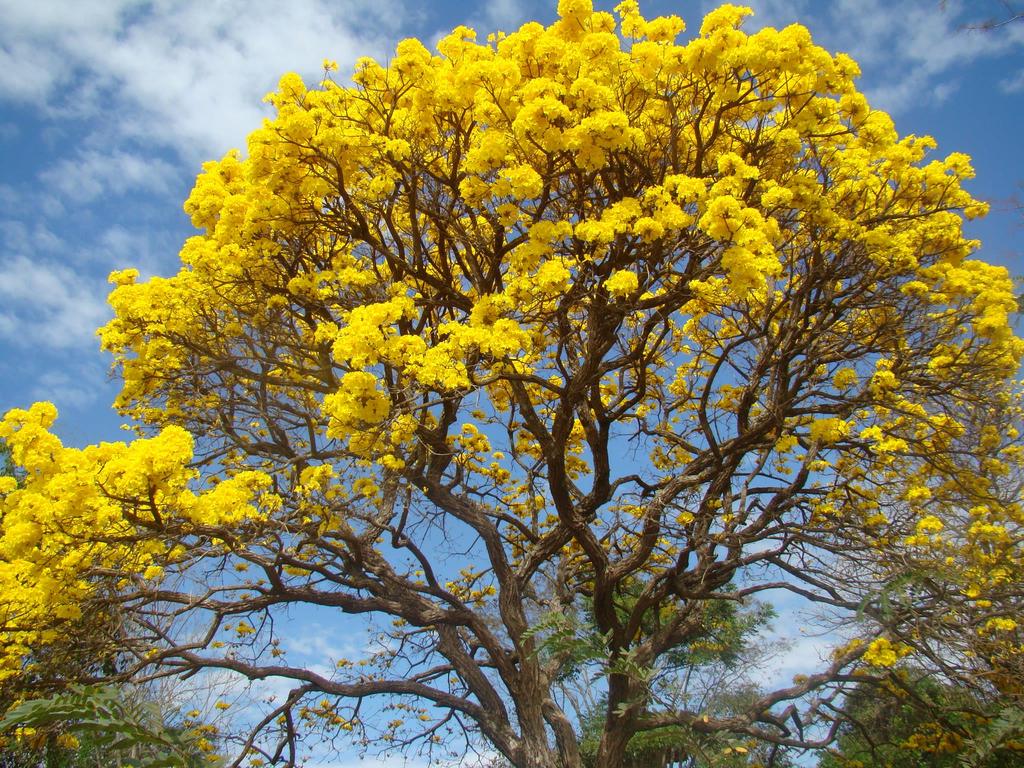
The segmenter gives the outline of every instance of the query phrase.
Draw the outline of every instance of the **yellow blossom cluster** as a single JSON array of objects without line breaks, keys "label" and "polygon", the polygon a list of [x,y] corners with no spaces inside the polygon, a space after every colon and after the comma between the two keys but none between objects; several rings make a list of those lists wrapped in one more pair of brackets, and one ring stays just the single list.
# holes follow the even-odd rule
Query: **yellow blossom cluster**
[{"label": "yellow blossom cluster", "polygon": [[171,527],[187,530],[235,525],[245,519],[259,518],[275,508],[268,476],[258,471],[241,472],[198,494],[189,487],[198,474],[189,466],[193,456],[193,438],[182,428],[170,425],[153,437],[128,443],[103,443],[83,449],[66,448],[50,429],[58,413],[51,403],[37,403],[28,410],[10,410],[0,422],[0,434],[25,477],[0,477],[0,591],[4,596],[6,621],[0,632],[0,679],[21,672],[21,659],[33,649],[60,639],[62,622],[77,619],[99,583],[99,573],[117,574],[124,579],[161,580],[165,568],[187,560],[185,551],[150,532]]},{"label": "yellow blossom cluster", "polygon": [[862,656],[863,661],[873,666],[880,667],[893,667],[901,657],[907,655],[911,649],[882,637],[874,640],[867,646]]}]

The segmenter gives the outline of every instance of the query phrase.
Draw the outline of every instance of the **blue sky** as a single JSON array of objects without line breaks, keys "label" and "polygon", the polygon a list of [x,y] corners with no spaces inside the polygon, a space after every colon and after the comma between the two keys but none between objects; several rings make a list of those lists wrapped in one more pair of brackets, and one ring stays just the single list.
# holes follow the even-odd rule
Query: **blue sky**
[{"label": "blue sky", "polygon": [[[181,242],[192,233],[181,206],[201,163],[243,143],[267,111],[261,100],[286,70],[317,80],[324,57],[338,60],[343,73],[359,55],[385,57],[401,37],[416,36],[431,42],[456,24],[468,23],[481,33],[512,28],[527,20],[553,21],[556,0],[503,0],[426,3],[401,0],[148,0],[0,0],[0,271],[0,412],[41,399],[54,400],[62,414],[58,431],[72,445],[121,437],[110,404],[117,391],[93,331],[108,318],[106,275],[114,268],[137,267],[145,274],[173,274]],[[1024,150],[1020,137],[1024,99],[1024,20],[987,33],[968,31],[964,26],[1007,13],[998,0],[944,3],[932,0],[758,0],[751,28],[800,22],[810,27],[816,41],[830,50],[848,52],[863,65],[862,87],[874,106],[889,110],[901,132],[935,135],[941,154],[960,150],[973,156],[979,177],[970,186],[975,195],[994,204],[990,216],[969,230],[984,241],[982,256],[1024,275],[1023,217],[1011,201],[1024,184]],[[677,12],[695,29],[712,3],[693,0],[641,2],[646,16]],[[806,641],[792,651],[805,658],[816,651]],[[596,3],[610,10],[615,0]]]}]

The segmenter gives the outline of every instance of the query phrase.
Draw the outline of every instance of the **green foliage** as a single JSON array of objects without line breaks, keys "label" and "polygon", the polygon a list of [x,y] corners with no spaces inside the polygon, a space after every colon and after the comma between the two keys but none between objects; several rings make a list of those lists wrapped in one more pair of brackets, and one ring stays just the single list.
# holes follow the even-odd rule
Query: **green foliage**
[{"label": "green foliage", "polygon": [[[761,604],[746,606],[740,601],[721,599],[706,603],[701,631],[682,642],[663,656],[657,669],[640,667],[627,655],[608,662],[607,640],[594,629],[596,623],[592,615],[575,616],[556,611],[546,614],[529,633],[541,638],[537,652],[562,663],[559,669],[563,679],[570,679],[588,664],[600,664],[609,672],[615,672],[643,682],[650,694],[680,693],[701,670],[733,667],[741,663],[757,635],[775,616],[772,607]],[[641,768],[664,765],[671,761],[685,761],[687,768],[735,768],[752,764],[756,752],[771,750],[771,745],[759,745],[725,734],[706,735],[682,726],[669,726],[635,733],[630,740],[626,752],[626,765]],[[580,727],[580,753],[585,767],[595,768],[599,744],[607,715],[607,702],[603,699],[584,717]],[[719,716],[733,715],[757,698],[759,692],[751,686],[740,685],[727,691],[720,689],[705,696],[707,713]],[[619,595],[618,606],[624,614],[633,611],[643,586],[635,581],[631,588]],[[644,619],[644,632],[653,633],[661,618],[652,610]],[[774,766],[783,768],[789,763],[778,754]],[[643,705],[657,708],[655,703],[644,701]]]},{"label": "green foliage", "polygon": [[[626,764],[631,766],[652,765],[661,762],[660,756],[673,751],[680,751],[689,757],[691,747],[699,737],[691,730],[676,726],[672,726],[638,734],[631,739],[626,751]],[[581,757],[586,768],[595,768],[600,736],[603,729],[603,716],[596,712],[594,717],[583,725],[583,735],[580,745]]]},{"label": "green foliage", "polygon": [[1024,764],[1024,713],[1017,707],[1002,706],[980,700],[977,694],[961,687],[933,680],[919,670],[903,669],[896,673],[893,686],[885,688],[872,684],[862,684],[848,696],[844,708],[850,720],[842,728],[836,747],[820,759],[818,768],[869,768],[877,765],[892,768],[1012,768]]},{"label": "green foliage", "polygon": [[[623,674],[632,679],[648,681],[659,671],[704,667],[714,664],[735,665],[753,637],[776,615],[770,605],[759,604],[746,608],[738,601],[722,599],[706,602],[702,630],[670,650],[660,661],[659,670],[638,666],[630,654],[610,658],[608,650],[608,636],[597,633],[595,620],[589,608],[580,614],[554,610],[541,616],[523,636],[537,639],[536,654],[557,666],[556,678],[561,682],[571,680],[589,665],[598,665],[604,672]],[[618,598],[618,607],[624,617],[634,610],[642,589],[640,582],[636,582]],[[644,633],[653,633],[660,618],[652,609],[644,618]]]},{"label": "green foliage", "polygon": [[722,664],[732,667],[741,661],[744,650],[748,649],[755,635],[768,625],[777,615],[771,605],[757,603],[749,606],[730,600],[717,600],[707,602],[702,634],[678,646],[668,654],[666,660],[669,665],[680,668]]},{"label": "green foliage", "polygon": [[533,638],[537,640],[536,653],[546,659],[558,659],[557,679],[561,681],[570,679],[580,672],[583,666],[592,663],[602,663],[607,660],[607,638],[596,631],[592,622],[583,620],[575,614],[554,610],[540,617],[523,635],[524,639]]},{"label": "green foliage", "polygon": [[[689,768],[744,768],[748,766],[771,765],[775,768],[790,768],[792,762],[783,750],[775,749],[772,745],[723,733],[706,734],[681,726],[668,726],[638,733],[630,739],[626,752],[626,765],[630,768],[662,768],[671,761],[676,761]],[[750,685],[741,685],[729,690],[718,692],[709,703],[708,714],[718,717],[728,716],[738,713],[759,696],[760,691]],[[596,762],[600,737],[603,728],[602,715],[599,708],[583,723],[580,750],[585,768],[599,768]]]},{"label": "green foliage", "polygon": [[1019,765],[1024,763],[1024,710],[1016,706],[1002,707],[996,716],[979,729],[965,744],[962,754],[962,763],[969,768],[999,768]]},{"label": "green foliage", "polygon": [[[195,738],[177,729],[167,726],[159,706],[154,701],[130,699],[118,686],[91,686],[73,685],[65,692],[49,698],[26,701],[12,708],[0,722],[0,733],[22,728],[43,732],[57,729],[76,738],[82,746],[72,761],[56,764],[71,766],[92,764],[87,759],[90,754],[103,755],[108,766],[113,759],[130,761],[133,768],[181,768],[212,764],[205,760]],[[53,764],[48,757],[46,765]]]}]

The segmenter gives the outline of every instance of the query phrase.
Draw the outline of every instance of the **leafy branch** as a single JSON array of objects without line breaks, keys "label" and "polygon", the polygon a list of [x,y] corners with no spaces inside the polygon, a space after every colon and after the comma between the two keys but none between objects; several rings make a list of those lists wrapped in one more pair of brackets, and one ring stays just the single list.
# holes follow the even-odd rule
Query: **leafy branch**
[{"label": "leafy branch", "polygon": [[133,702],[125,698],[117,686],[96,686],[74,685],[67,691],[48,698],[25,701],[10,709],[0,723],[0,733],[18,729],[50,729],[60,725],[65,732],[85,739],[106,756],[130,759],[134,768],[178,768],[195,764],[202,751],[197,737],[168,728],[157,704],[150,701]]}]

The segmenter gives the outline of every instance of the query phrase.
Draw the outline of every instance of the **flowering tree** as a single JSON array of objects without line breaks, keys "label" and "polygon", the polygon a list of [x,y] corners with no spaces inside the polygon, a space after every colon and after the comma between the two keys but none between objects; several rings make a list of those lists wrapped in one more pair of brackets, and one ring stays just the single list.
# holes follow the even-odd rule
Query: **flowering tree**
[{"label": "flowering tree", "polygon": [[[206,164],[185,206],[200,234],[185,242],[179,274],[138,283],[135,269],[112,274],[114,319],[99,331],[125,382],[116,406],[140,426],[135,442],[67,448],[49,431],[56,414],[48,403],[7,413],[0,430],[26,480],[2,480],[2,675],[19,675],[24,659],[97,601],[113,601],[129,623],[121,666],[140,678],[210,669],[291,681],[290,693],[257,714],[235,760],[295,764],[304,734],[350,732],[363,743],[445,750],[480,737],[518,768],[579,768],[578,725],[557,693],[560,676],[579,660],[552,617],[591,612],[605,704],[596,764],[618,768],[633,735],[669,727],[791,747],[828,744],[844,688],[882,673],[915,648],[913,603],[894,612],[878,597],[893,562],[944,548],[950,498],[990,529],[955,541],[966,557],[1007,539],[1005,522],[1021,512],[992,489],[1010,455],[985,431],[971,442],[957,415],[966,403],[982,409],[1007,387],[1023,350],[1006,320],[1017,304],[1007,272],[972,258],[960,224],[984,210],[960,185],[972,173],[965,155],[929,159],[930,137],[904,137],[855,90],[856,63],[813,46],[806,28],[741,32],[745,9],[727,5],[706,16],[698,36],[681,46],[677,16],[646,21],[631,0],[611,14],[592,11],[589,0],[562,0],[552,27],[531,23],[481,44],[461,26],[431,51],[406,39],[386,66],[362,59],[349,86],[328,78],[315,89],[287,74],[270,100],[277,114],[249,137],[248,153]],[[846,624],[833,657],[725,717],[658,697],[655,683],[671,653],[712,635],[722,601],[769,600],[785,591]],[[387,622],[367,659],[332,659],[333,671],[291,663],[279,612],[297,604]],[[978,578],[957,598],[964,606],[984,599],[992,581]],[[992,617],[995,638],[1014,629],[1012,617]]]}]

